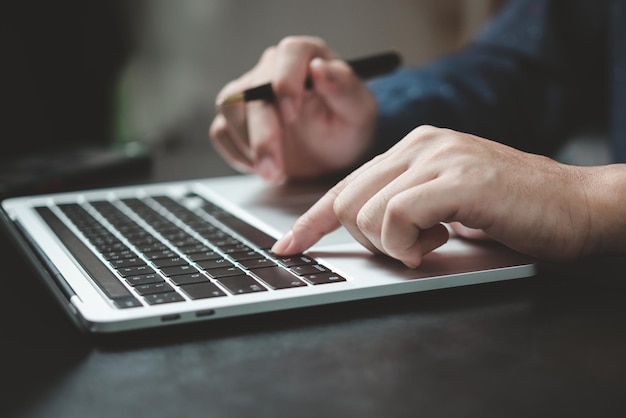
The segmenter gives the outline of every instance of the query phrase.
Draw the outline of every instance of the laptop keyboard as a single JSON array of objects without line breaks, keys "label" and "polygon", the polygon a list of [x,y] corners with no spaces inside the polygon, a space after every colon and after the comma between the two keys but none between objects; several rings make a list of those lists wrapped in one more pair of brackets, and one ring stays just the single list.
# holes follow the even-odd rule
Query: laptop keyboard
[{"label": "laptop keyboard", "polygon": [[216,298],[341,282],[346,280],[307,255],[280,257],[270,253],[274,238],[230,213],[194,194],[183,199],[191,203],[192,209],[167,196],[122,199],[114,201],[91,201],[86,204],[70,203],[57,206],[80,232],[84,239],[80,239],[49,207],[37,207],[39,213],[114,305],[121,309],[210,298]]}]

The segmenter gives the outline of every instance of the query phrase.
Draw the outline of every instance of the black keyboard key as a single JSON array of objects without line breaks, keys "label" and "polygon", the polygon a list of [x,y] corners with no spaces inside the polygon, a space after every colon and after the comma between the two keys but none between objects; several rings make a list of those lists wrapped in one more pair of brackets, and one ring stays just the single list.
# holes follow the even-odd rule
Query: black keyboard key
[{"label": "black keyboard key", "polygon": [[346,279],[339,275],[335,273],[331,272],[324,272],[324,273],[305,275],[303,278],[310,283],[315,285],[333,283],[346,281]]},{"label": "black keyboard key", "polygon": [[142,296],[159,293],[173,292],[173,288],[168,284],[164,282],[157,283],[147,284],[135,286],[135,290]]},{"label": "black keyboard key", "polygon": [[220,246],[220,248],[224,253],[229,254],[250,251],[252,251],[252,248],[240,242],[237,243],[232,245],[228,245]]},{"label": "black keyboard key", "polygon": [[210,282],[210,280],[203,274],[199,272],[194,272],[196,273],[192,273],[172,276],[170,279],[174,284],[180,286],[188,284],[206,282]]},{"label": "black keyboard key", "polygon": [[142,306],[141,302],[134,297],[128,297],[124,298],[121,298],[113,300],[114,305],[118,308],[120,309],[124,309]]},{"label": "black keyboard key", "polygon": [[157,268],[161,269],[167,267],[169,267],[185,265],[189,264],[188,261],[180,257],[174,256],[175,257],[168,258],[156,259],[152,260],[152,263],[157,266]]},{"label": "black keyboard key", "polygon": [[185,238],[173,239],[169,240],[172,245],[177,248],[183,248],[191,246],[198,246],[202,245],[199,241],[192,237],[187,237],[189,238]]},{"label": "black keyboard key", "polygon": [[144,237],[133,239],[128,241],[134,246],[140,248],[148,248],[152,246],[162,245],[161,241],[160,241],[156,238],[152,236],[144,236]]},{"label": "black keyboard key", "polygon": [[122,243],[121,241],[113,236],[105,237],[99,236],[97,237],[88,237],[89,242],[95,247],[100,248],[104,248],[117,245]]},{"label": "black keyboard key", "polygon": [[[225,211],[214,204],[206,201],[204,201],[203,207],[202,207],[205,212],[217,218],[218,218],[225,215],[226,213]],[[203,200],[204,200],[204,198],[199,196],[198,197]]]},{"label": "black keyboard key", "polygon": [[246,246],[236,239],[230,236],[226,235],[226,236],[215,239],[210,240],[211,244],[212,244],[221,249],[233,247],[238,247],[236,246],[241,245],[241,249],[244,246]]},{"label": "black keyboard key", "polygon": [[216,227],[217,228],[209,230],[201,231],[197,231],[202,237],[209,241],[214,242],[217,240],[222,239],[228,236],[229,235]]},{"label": "black keyboard key", "polygon": [[244,268],[249,269],[254,269],[266,267],[272,267],[277,265],[272,261],[268,259],[262,258],[257,258],[259,259],[243,260],[239,262]]},{"label": "black keyboard key", "polygon": [[313,274],[317,274],[330,271],[329,269],[319,264],[311,265],[295,266],[289,269],[299,276],[303,276]]},{"label": "black keyboard key", "polygon": [[162,282],[165,280],[161,276],[155,273],[151,273],[149,274],[133,276],[126,277],[125,280],[132,286],[142,285]]},{"label": "black keyboard key", "polygon": [[193,299],[200,299],[226,296],[226,294],[214,284],[207,281],[208,282],[190,284],[184,285],[179,288],[190,298]]},{"label": "black keyboard key", "polygon": [[261,259],[264,258],[261,254],[253,250],[237,252],[227,254],[233,259],[239,262],[247,260]]},{"label": "black keyboard key", "polygon": [[207,273],[213,278],[218,278],[230,276],[234,276],[244,274],[242,270],[235,266],[231,266],[231,267],[206,270],[206,274]]},{"label": "black keyboard key", "polygon": [[205,270],[219,268],[227,268],[233,266],[233,264],[229,261],[223,258],[219,258],[215,259],[203,260],[197,262],[197,263],[201,268]]},{"label": "black keyboard key", "polygon": [[254,279],[252,277],[245,275],[235,275],[237,276],[223,277],[218,279],[219,283],[229,290],[232,294],[241,294],[258,292],[267,291],[267,289]]},{"label": "black keyboard key", "polygon": [[168,293],[158,293],[147,295],[143,298],[151,305],[162,304],[167,303],[180,302],[185,300],[181,295],[175,292],[170,292]]},{"label": "black keyboard key", "polygon": [[183,265],[179,266],[165,267],[161,269],[160,269],[162,273],[169,277],[179,275],[193,273],[197,272],[198,270],[194,267],[190,265]]},{"label": "black keyboard key", "polygon": [[138,245],[142,243],[149,242],[155,242],[156,240],[153,236],[146,231],[145,230],[141,230],[141,231],[130,233],[125,233],[124,235],[127,240],[132,243]]},{"label": "black keyboard key", "polygon": [[221,255],[213,251],[209,250],[201,252],[187,254],[187,255],[192,261],[197,262],[207,260],[213,260],[221,258],[223,258]]},{"label": "black keyboard key", "polygon": [[124,258],[108,260],[109,262],[115,269],[127,267],[134,267],[139,266],[146,265],[145,261],[137,257],[130,257],[128,258]]},{"label": "black keyboard key", "polygon": [[272,288],[275,289],[281,289],[306,286],[306,284],[300,280],[292,273],[280,267],[276,266],[274,267],[260,268],[252,271],[252,273]]},{"label": "black keyboard key", "polygon": [[118,242],[114,244],[104,244],[96,246],[93,246],[101,253],[106,253],[110,252],[127,250],[128,248],[126,245],[120,242]]},{"label": "black keyboard key", "polygon": [[125,278],[127,277],[148,274],[155,273],[155,271],[150,267],[146,265],[140,265],[142,266],[127,267],[123,267],[116,270],[121,276]]},{"label": "black keyboard key", "polygon": [[278,262],[282,265],[286,267],[292,267],[306,265],[316,264],[315,260],[305,255],[299,254],[300,255],[286,256],[274,256]]},{"label": "black keyboard key", "polygon": [[153,243],[148,243],[136,246],[137,250],[142,253],[145,253],[157,251],[165,251],[170,250],[170,248],[164,244],[160,242],[151,242]]},{"label": "black keyboard key", "polygon": [[102,253],[102,254],[107,261],[115,260],[119,259],[130,258],[136,257],[136,253],[129,249],[125,249],[125,250],[106,252],[108,253]]},{"label": "black keyboard key", "polygon": [[166,250],[154,251],[148,252],[142,255],[150,260],[154,260],[166,258],[172,258],[177,256],[177,255],[174,251],[167,249]]},{"label": "black keyboard key", "polygon": [[190,239],[194,238],[178,227],[172,227],[167,230],[163,230],[157,231],[166,239],[172,241]]},{"label": "black keyboard key", "polygon": [[198,253],[207,252],[211,251],[211,249],[205,245],[201,243],[199,244],[195,244],[182,246],[178,248],[182,253],[187,254],[193,254]]}]

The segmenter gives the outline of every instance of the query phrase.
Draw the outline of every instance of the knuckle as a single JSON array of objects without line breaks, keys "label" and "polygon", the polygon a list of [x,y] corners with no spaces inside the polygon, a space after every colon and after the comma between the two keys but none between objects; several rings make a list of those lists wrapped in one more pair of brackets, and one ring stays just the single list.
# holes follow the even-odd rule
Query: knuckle
[{"label": "knuckle", "polygon": [[389,200],[386,207],[386,212],[385,216],[393,220],[398,219],[402,219],[406,218],[406,215],[408,210],[406,202],[400,196],[396,195]]},{"label": "knuckle", "polygon": [[436,143],[439,145],[447,144],[451,145],[455,145],[463,142],[458,134],[450,130],[429,125],[422,125],[414,129],[410,134],[409,134],[414,141],[421,142],[429,142]]},{"label": "knuckle", "polygon": [[228,96],[229,95],[238,91],[239,91],[240,87],[240,83],[239,80],[241,79],[237,79],[229,82],[225,84],[221,90],[219,92],[217,96],[218,100],[217,101]]},{"label": "knuckle", "polygon": [[420,125],[412,131],[413,134],[418,137],[425,138],[430,138],[437,135],[441,133],[442,129],[431,125]]},{"label": "knuckle", "polygon": [[451,130],[436,127],[428,125],[423,125],[414,129],[409,135],[409,140],[406,145],[410,148],[413,147],[419,147],[422,155],[427,156],[431,160],[437,160],[454,158],[470,154],[471,149],[473,142],[470,137]]},{"label": "knuckle", "polygon": [[345,200],[340,193],[335,199],[333,203],[333,211],[340,222],[345,225],[346,223],[351,222],[352,218],[351,212],[350,210],[350,206],[346,199]]},{"label": "knuckle", "polygon": [[406,137],[406,141],[402,141],[402,148],[407,148],[422,147],[426,146],[430,147],[441,142],[439,140],[441,137],[442,130],[436,127],[428,125],[421,125],[411,131]]},{"label": "knuckle", "polygon": [[278,47],[281,49],[290,49],[292,48],[301,46],[304,42],[304,38],[299,36],[286,36],[279,42]]},{"label": "knuckle", "polygon": [[259,62],[263,62],[272,59],[276,52],[277,47],[272,45],[264,49],[261,55]]},{"label": "knuckle", "polygon": [[291,35],[283,38],[278,44],[278,48],[287,50],[298,49],[305,47],[308,48],[312,47],[317,48],[321,48],[327,46],[324,40],[318,37],[310,36],[297,36]]},{"label": "knuckle", "polygon": [[224,117],[220,115],[217,115],[209,128],[208,135],[213,140],[218,140],[219,136],[223,134],[226,129],[226,125]]},{"label": "knuckle", "polygon": [[374,220],[369,211],[365,210],[360,210],[356,216],[356,227],[366,235],[377,234],[379,231]]}]

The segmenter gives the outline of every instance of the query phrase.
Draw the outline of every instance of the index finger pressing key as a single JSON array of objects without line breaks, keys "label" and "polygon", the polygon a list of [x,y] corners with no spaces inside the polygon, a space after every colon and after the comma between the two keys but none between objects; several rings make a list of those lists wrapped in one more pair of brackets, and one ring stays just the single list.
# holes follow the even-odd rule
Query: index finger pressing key
[{"label": "index finger pressing key", "polygon": [[295,222],[291,230],[276,242],[272,248],[273,252],[279,255],[288,255],[301,253],[316,243],[323,237],[329,233],[339,228],[341,225],[333,210],[334,201],[337,195],[337,191],[333,188],[323,196],[306,212],[299,218]]},{"label": "index finger pressing key", "polygon": [[363,165],[351,173],[332,188],[325,194],[308,210],[296,220],[291,230],[276,242],[272,249],[273,252],[280,255],[288,255],[300,253],[308,249],[326,235],[334,231],[339,228],[341,224],[334,211],[334,204],[337,197],[350,183],[364,171],[368,169],[373,165],[377,163],[377,157]]}]

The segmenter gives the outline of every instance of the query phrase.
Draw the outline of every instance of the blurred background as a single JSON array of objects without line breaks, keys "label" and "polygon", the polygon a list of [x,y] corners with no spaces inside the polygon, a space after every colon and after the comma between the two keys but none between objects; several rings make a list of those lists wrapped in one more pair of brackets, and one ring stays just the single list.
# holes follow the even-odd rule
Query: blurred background
[{"label": "blurred background", "polygon": [[162,164],[173,164],[177,149],[196,146],[195,160],[169,171],[167,179],[198,177],[231,172],[210,148],[207,132],[214,113],[214,98],[223,85],[252,67],[264,49],[288,35],[312,35],[321,37],[346,59],[393,48],[402,54],[407,65],[421,65],[460,46],[481,28],[503,1],[497,0],[262,0],[134,0],[63,0],[52,2],[11,2],[7,7],[0,40],[6,58],[2,86],[6,102],[11,104],[11,113],[1,125],[0,155],[57,147],[61,144],[105,143],[146,145],[155,156],[156,172],[163,173]]},{"label": "blurred background", "polygon": [[252,67],[264,49],[288,35],[312,35],[321,37],[342,56],[350,58],[392,48],[402,53],[407,65],[419,65],[457,47],[481,27],[498,3],[493,0],[328,0],[263,0],[184,0],[180,1],[152,0],[135,5],[133,31],[135,50],[121,72],[121,82],[124,87],[125,121],[120,136],[139,137],[151,142],[162,140],[182,129],[186,135],[194,134],[193,125],[204,138],[212,115],[214,98],[223,85]]}]

